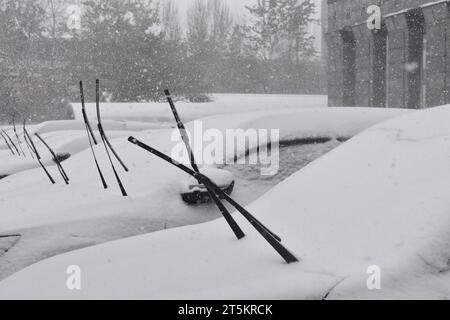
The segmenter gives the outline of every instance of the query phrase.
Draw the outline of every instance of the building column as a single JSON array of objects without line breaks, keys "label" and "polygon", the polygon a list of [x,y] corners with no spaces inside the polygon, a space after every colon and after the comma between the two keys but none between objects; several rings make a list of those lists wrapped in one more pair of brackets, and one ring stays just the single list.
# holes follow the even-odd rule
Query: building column
[{"label": "building column", "polygon": [[326,38],[328,50],[328,66],[327,70],[328,76],[328,97],[330,106],[342,106],[343,100],[343,57],[342,53],[343,43],[341,35],[339,31],[327,32]]},{"label": "building column", "polygon": [[448,24],[449,17],[447,3],[443,3],[423,8],[426,31],[425,35],[426,43],[426,63],[423,78],[425,82],[426,94],[426,106],[431,107],[446,104],[449,100],[448,80],[449,78],[448,69],[444,67],[448,62],[448,37],[450,36]]},{"label": "building column", "polygon": [[408,28],[405,14],[398,14],[398,15],[387,17],[385,20],[386,26],[388,30],[388,45],[387,53],[388,57],[387,74],[387,104],[389,107],[406,108],[407,104],[407,97],[408,79],[405,68],[407,64],[408,40]]},{"label": "building column", "polygon": [[373,98],[372,89],[373,77],[372,73],[373,67],[373,37],[371,32],[367,27],[365,23],[352,28],[355,36],[356,44],[356,69],[355,102],[356,106],[372,106],[372,96]]}]

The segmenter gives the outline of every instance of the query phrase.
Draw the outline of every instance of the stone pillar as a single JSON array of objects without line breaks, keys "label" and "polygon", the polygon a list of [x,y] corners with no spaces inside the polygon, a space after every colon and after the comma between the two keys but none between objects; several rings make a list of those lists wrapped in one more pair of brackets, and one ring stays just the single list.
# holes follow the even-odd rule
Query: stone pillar
[{"label": "stone pillar", "polygon": [[388,59],[387,71],[388,75],[387,88],[387,103],[388,107],[406,108],[407,102],[407,83],[408,79],[405,69],[407,62],[408,40],[408,31],[405,14],[399,14],[385,18],[386,26],[388,30],[388,47],[387,51]]},{"label": "stone pillar", "polygon": [[330,106],[341,106],[343,98],[343,60],[342,51],[343,45],[341,35],[339,31],[335,31],[331,32],[328,32],[326,36],[328,51],[328,66],[327,70],[328,76],[328,98]]},{"label": "stone pillar", "polygon": [[356,44],[356,69],[355,102],[356,106],[371,106],[372,91],[373,67],[373,37],[371,31],[367,28],[366,24],[361,24],[352,28],[355,36]]},{"label": "stone pillar", "polygon": [[449,68],[446,68],[448,61],[449,44],[448,37],[450,36],[448,22],[449,17],[447,3],[443,3],[423,8],[425,19],[426,32],[425,36],[426,42],[426,64],[423,77],[426,88],[426,106],[431,107],[445,104],[449,102]]}]

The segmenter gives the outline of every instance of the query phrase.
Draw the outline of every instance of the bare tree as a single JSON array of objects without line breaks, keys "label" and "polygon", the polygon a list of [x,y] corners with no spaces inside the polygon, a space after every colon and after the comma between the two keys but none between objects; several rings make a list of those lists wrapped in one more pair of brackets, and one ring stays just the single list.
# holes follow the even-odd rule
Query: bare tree
[{"label": "bare tree", "polygon": [[250,39],[254,46],[255,50],[263,60],[270,61],[285,55],[290,59],[298,61],[302,55],[314,55],[312,43],[313,37],[307,34],[307,26],[314,21],[312,16],[315,11],[315,3],[311,0],[258,0],[256,5],[247,8],[252,16],[252,21]]},{"label": "bare tree", "polygon": [[225,49],[226,43],[232,29],[233,25],[233,20],[228,6],[221,0],[209,0],[208,3],[209,20],[210,28],[210,33],[209,38],[212,45],[217,50],[223,51]]},{"label": "bare tree", "polygon": [[162,21],[164,36],[165,36],[165,40],[175,42],[177,43],[182,40],[183,34],[182,28],[179,21],[179,14],[178,7],[175,0],[165,0],[163,5],[161,23]]},{"label": "bare tree", "polygon": [[194,54],[198,52],[212,54],[216,54],[225,50],[227,40],[231,32],[233,25],[233,20],[229,9],[222,0],[196,0],[192,7],[188,11],[188,42],[192,53]]},{"label": "bare tree", "polygon": [[203,54],[207,46],[208,39],[209,33],[209,14],[208,9],[207,2],[203,0],[196,0],[192,6],[188,9],[187,22],[187,37],[190,53],[193,55]]}]

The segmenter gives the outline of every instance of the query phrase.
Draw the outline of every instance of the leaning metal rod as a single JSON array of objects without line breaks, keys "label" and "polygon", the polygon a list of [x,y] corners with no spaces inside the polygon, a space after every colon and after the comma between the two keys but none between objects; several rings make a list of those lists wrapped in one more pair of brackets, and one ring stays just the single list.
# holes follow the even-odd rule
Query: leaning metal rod
[{"label": "leaning metal rod", "polygon": [[272,232],[271,234],[267,228],[245,209],[234,201],[213,182],[209,178],[202,174],[196,172],[157,150],[141,142],[133,137],[129,137],[128,141],[138,146],[160,158],[168,162],[194,177],[202,183],[213,189],[218,194],[224,197],[226,201],[235,207],[247,220],[266,240],[283,258],[288,264],[300,261],[274,237]]},{"label": "leaning metal rod", "polygon": [[83,83],[81,80],[79,84],[80,88],[80,95],[82,107],[82,113],[84,121],[86,126],[94,144],[97,145],[98,143],[93,132],[91,125],[87,116],[87,114],[85,104],[85,99],[83,87]]},{"label": "leaning metal rod", "polygon": [[188,135],[184,125],[180,118],[170,93],[167,89],[164,92],[166,96],[168,102],[171,108],[173,114],[177,123],[177,126],[180,132],[181,136],[189,155],[191,166],[193,167],[194,171],[199,172],[199,169],[197,164],[196,163],[194,154],[192,148],[191,148]]},{"label": "leaning metal rod", "polygon": [[24,156],[25,158],[26,156],[26,155],[23,149],[21,144],[22,144],[18,134],[17,135],[17,131],[15,122],[15,118],[14,115],[12,119],[13,129],[14,133],[17,141],[18,143],[19,148]]},{"label": "leaning metal rod", "polygon": [[56,154],[53,150],[46,142],[38,133],[35,133],[35,135],[43,144],[49,151],[53,158],[64,181],[68,185],[70,180]]},{"label": "leaning metal rod", "polygon": [[82,108],[82,112],[83,118],[85,125],[88,139],[90,147],[94,160],[98,172],[104,189],[108,189],[108,186],[104,177],[103,172],[102,172],[96,156],[94,148],[93,143],[97,144],[91,127],[87,115],[85,108],[85,103],[83,85],[82,81],[80,81],[80,93]]},{"label": "leaning metal rod", "polygon": [[[100,92],[99,81],[97,78],[96,83],[96,104],[98,123],[98,129],[108,158],[117,182],[122,194],[122,196],[127,197],[128,195],[124,186],[121,180],[113,162],[110,152],[108,148],[109,144],[107,142],[108,140],[105,133],[104,134],[103,128],[101,123],[100,112]],[[111,146],[111,151],[117,156],[115,157],[121,161],[117,154],[115,154],[112,148]],[[124,165],[122,162],[122,164],[127,171],[128,169]]]},{"label": "leaning metal rod", "polygon": [[9,141],[12,145],[16,151],[18,155],[19,157],[20,155],[20,153],[17,147],[14,143],[10,136],[8,134],[5,130],[1,129],[1,130],[6,137],[7,137]]},{"label": "leaning metal rod", "polygon": [[0,136],[4,139],[5,143],[8,147],[12,154],[12,155],[16,155],[15,154],[13,150],[8,141],[1,131],[0,132]]},{"label": "leaning metal rod", "polygon": [[47,170],[43,164],[41,160],[41,158],[35,145],[31,137],[26,129],[25,128],[25,133],[30,142],[33,149],[36,155],[38,161],[40,165],[44,171],[51,182],[53,184],[57,183],[56,182]]},{"label": "leaning metal rod", "polygon": [[[193,153],[185,127],[183,123],[180,118],[170,94],[169,90],[165,90],[166,97],[176,121],[181,136],[187,151],[189,155],[190,163],[194,171],[198,173],[200,172]],[[237,239],[241,239],[245,237],[245,234],[234,219],[230,213],[210,187],[205,186],[208,192],[210,197],[216,205],[229,225],[235,235]]]},{"label": "leaning metal rod", "polygon": [[8,238],[17,237],[21,237],[21,235],[19,234],[13,234],[9,235],[0,235],[0,239]]},{"label": "leaning metal rod", "polygon": [[[191,165],[196,173],[201,173],[196,163],[194,154],[192,148],[190,144],[188,135],[184,125],[179,115],[172,98],[170,93],[167,89],[164,91],[173,114],[177,123],[178,128],[183,141],[189,154]],[[221,212],[232,217],[228,211],[217,196],[215,192],[209,187],[205,185],[206,189],[207,189],[210,196],[214,201],[218,207]],[[265,228],[265,226],[261,224],[261,227],[266,229],[266,231],[272,234],[277,240],[281,242],[281,238],[269,230]],[[237,235],[239,240],[239,235],[241,235],[241,238],[245,236],[241,229],[242,234],[239,234],[239,228],[238,226]],[[236,222],[233,220],[234,224]],[[259,221],[256,222],[259,223]]]},{"label": "leaning metal rod", "polygon": [[25,133],[26,123],[26,119],[24,119],[23,122],[23,137],[28,148],[32,158],[34,159],[34,152],[30,144],[30,142],[29,142]]},{"label": "leaning metal rod", "polygon": [[[197,178],[197,175],[203,175],[194,171],[159,151],[147,145],[132,137],[127,140],[134,144],[135,144],[144,149],[179,168],[195,178]],[[253,216],[253,220],[264,228],[265,228],[267,232],[271,234],[277,241],[282,242],[281,238],[267,228],[259,221]],[[231,204],[238,210],[246,210],[240,206],[236,202],[232,203],[229,201],[227,201]],[[222,196],[227,193],[224,193],[219,187],[220,191],[221,192],[217,192]],[[201,185],[203,183],[200,181]],[[232,199],[228,197],[230,200]],[[211,188],[214,189],[216,188]]]},{"label": "leaning metal rod", "polygon": [[96,81],[96,107],[98,123],[98,127],[100,134],[115,157],[127,173],[130,170],[128,168],[119,156],[115,149],[113,147],[108,138],[106,134],[101,120],[100,105],[100,82],[98,78]]}]

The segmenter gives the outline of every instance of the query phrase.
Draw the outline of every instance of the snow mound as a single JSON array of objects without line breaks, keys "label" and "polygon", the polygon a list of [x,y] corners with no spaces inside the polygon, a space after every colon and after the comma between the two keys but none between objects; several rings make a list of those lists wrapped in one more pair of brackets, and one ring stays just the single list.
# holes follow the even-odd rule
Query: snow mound
[{"label": "snow mound", "polygon": [[[128,216],[138,212],[153,215],[181,215],[187,209],[181,201],[178,193],[180,182],[186,175],[127,142],[127,138],[132,132],[121,133],[115,137],[112,132],[108,132],[113,145],[130,169],[129,173],[120,172],[121,178],[130,196],[124,199],[114,183],[115,179],[102,145],[95,146],[96,154],[110,188],[106,191],[101,187],[90,149],[81,151],[62,163],[71,180],[70,187],[62,184],[51,185],[41,168],[21,172],[0,180],[0,203],[2,210],[0,217],[0,231],[6,231],[91,218],[117,215]],[[332,137],[349,134],[353,135],[378,122],[403,114],[408,111],[399,110],[351,108],[315,108],[285,111],[252,112],[235,115],[224,115],[203,119],[201,122],[205,128],[216,128],[221,130],[237,128],[281,128],[280,139],[291,136],[306,138],[320,134],[326,134]],[[71,150],[75,151],[87,147],[88,143],[85,132],[75,131],[49,132],[55,139],[45,136],[48,142],[56,151]],[[170,139],[174,132],[179,135],[177,129],[144,131],[136,134],[137,138],[170,155],[176,143]],[[17,157],[8,156],[5,160],[5,171],[12,169]],[[56,179],[60,175],[54,166],[47,168]],[[232,158],[235,152],[234,148],[224,153],[227,158]],[[241,154],[245,153],[245,145],[237,145],[237,152]],[[47,157],[45,161],[52,161],[44,148],[41,153]],[[189,123],[188,130],[193,126]],[[33,160],[27,158],[28,163]]]},{"label": "snow mound", "polygon": [[[379,124],[356,137],[292,176],[249,207],[250,211],[284,239],[283,243],[301,259],[301,263],[287,265],[245,221],[238,219],[248,237],[241,241],[235,240],[224,219],[197,226],[185,227],[114,242],[62,255],[34,265],[16,274],[0,283],[0,299],[21,298],[57,298],[61,299],[96,298],[194,299],[239,298],[267,299],[274,298],[321,298],[343,279],[365,273],[368,266],[375,264],[390,271],[417,273],[448,269],[450,237],[448,230],[450,224],[448,183],[450,172],[447,168],[450,158],[450,130],[446,120],[450,115],[450,107],[443,107],[430,110],[416,112]],[[146,178],[152,177],[152,186],[168,180],[157,175],[154,159],[142,161],[144,154],[129,150],[128,157],[134,159],[133,168],[150,165],[154,169],[141,175]],[[72,265],[79,265],[83,273],[82,291],[68,291],[66,285],[66,269]],[[294,132],[293,112],[277,119],[292,135],[301,136],[301,125]],[[134,179],[135,183],[144,187],[147,181]],[[153,142],[160,146],[164,137],[160,136]],[[120,150],[128,150],[129,146],[121,144]],[[253,125],[264,117],[254,117]],[[296,113],[298,120],[306,113]],[[172,175],[170,179],[177,180],[178,176]]]},{"label": "snow mound", "polygon": [[[88,148],[89,146],[84,122],[71,120],[62,120],[60,121],[49,121],[34,125],[27,126],[27,130],[32,137],[37,149],[42,158],[43,163],[47,166],[55,165],[51,155],[47,149],[33,134],[39,133],[57,154],[66,154],[72,156]],[[18,142],[13,130],[13,128],[4,128],[21,152],[25,152],[25,157],[12,156],[8,146],[4,140],[0,141],[0,177],[8,176],[23,171],[39,167],[38,161],[30,155],[30,149],[26,146],[23,134],[22,127],[17,129],[20,142]],[[104,126],[108,136],[112,139],[121,137],[125,137],[140,131],[156,129],[167,128],[167,125],[146,123],[117,121],[109,121],[104,121]],[[98,130],[94,124],[92,129],[100,142],[100,138]]]},{"label": "snow mound", "polygon": [[[242,94],[211,94],[212,102],[204,103],[177,102],[177,108],[181,116],[185,121],[197,119],[216,114],[221,114],[240,113],[244,111],[278,110],[283,109],[314,108],[327,106],[327,97],[318,95],[296,95]],[[112,120],[123,120],[149,122],[172,122],[173,116],[167,102],[156,103],[155,101],[150,103],[102,103],[102,118]],[[76,119],[82,120],[81,104],[77,103],[72,103],[72,108]],[[89,118],[95,118],[95,103],[87,103],[86,108]]]},{"label": "snow mound", "polygon": [[[206,176],[218,186],[221,188],[225,188],[229,186],[234,182],[234,178],[232,173],[226,170],[219,169],[212,167],[204,167],[200,168],[200,172]],[[198,181],[193,177],[189,176],[181,182],[180,193],[188,193],[192,192],[205,190],[204,186],[198,183]]]}]

